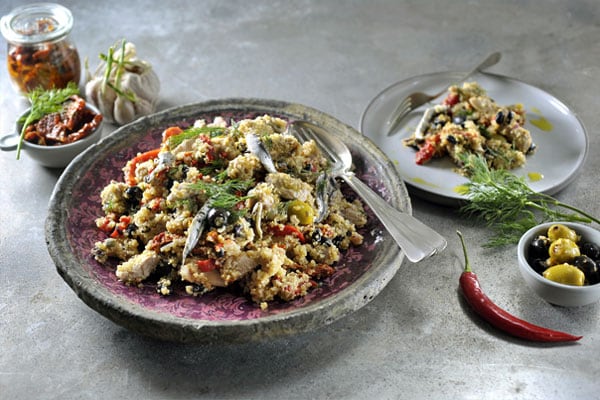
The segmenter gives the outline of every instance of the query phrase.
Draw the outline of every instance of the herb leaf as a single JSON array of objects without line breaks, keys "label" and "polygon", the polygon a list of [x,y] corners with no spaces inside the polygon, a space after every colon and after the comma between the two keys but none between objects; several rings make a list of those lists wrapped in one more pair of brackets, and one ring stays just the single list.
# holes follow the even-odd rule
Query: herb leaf
[{"label": "herb leaf", "polygon": [[29,125],[39,120],[46,115],[57,112],[61,110],[65,101],[73,95],[79,95],[79,90],[77,86],[74,82],[69,82],[65,88],[45,90],[42,88],[35,89],[26,95],[31,104],[30,112],[20,118],[18,123],[22,124],[16,158],[20,160],[20,153],[26,130]]},{"label": "herb leaf", "polygon": [[169,137],[168,142],[171,149],[177,146],[187,139],[194,138],[204,134],[211,138],[212,138],[225,134],[225,129],[221,127],[211,127],[205,126],[203,127],[195,127],[189,128],[185,130],[181,133],[177,135]]},{"label": "herb leaf", "polygon": [[493,247],[516,243],[524,232],[537,224],[547,221],[558,220],[587,223],[595,222],[600,224],[600,220],[579,209],[559,201],[551,196],[533,191],[526,183],[524,179],[516,176],[507,170],[501,169],[496,170],[490,169],[482,156],[469,155],[462,158],[470,180],[466,185],[465,194],[469,202],[459,210],[463,213],[477,218],[494,228],[496,235],[484,246]]},{"label": "herb leaf", "polygon": [[255,183],[251,180],[230,179],[223,182],[215,182],[213,183],[200,181],[190,184],[190,188],[200,191],[205,193],[207,197],[211,199],[212,207],[227,209],[233,211],[233,208],[241,201],[245,200],[248,196],[242,195]]}]

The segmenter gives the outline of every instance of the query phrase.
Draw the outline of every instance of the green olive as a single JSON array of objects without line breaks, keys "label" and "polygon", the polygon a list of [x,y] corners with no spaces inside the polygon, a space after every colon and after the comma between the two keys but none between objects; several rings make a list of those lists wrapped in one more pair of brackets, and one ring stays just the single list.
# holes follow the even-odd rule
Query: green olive
[{"label": "green olive", "polygon": [[315,215],[313,208],[310,205],[303,201],[295,199],[289,202],[287,210],[288,218],[295,216],[298,218],[300,224],[307,225],[313,223]]},{"label": "green olive", "polygon": [[549,250],[549,254],[550,258],[548,263],[550,266],[563,263],[572,261],[576,257],[580,256],[580,252],[579,248],[575,242],[569,239],[565,238],[559,238],[551,243]]},{"label": "green olive", "polygon": [[563,264],[559,264],[546,269],[543,273],[544,278],[548,279],[555,282],[569,285],[578,286],[583,286],[585,281],[585,274],[578,268],[572,265],[564,263]]},{"label": "green olive", "polygon": [[561,238],[565,238],[570,240],[576,243],[578,242],[580,238],[575,231],[566,226],[562,224],[555,224],[550,226],[547,233],[548,238],[552,241],[554,241]]}]

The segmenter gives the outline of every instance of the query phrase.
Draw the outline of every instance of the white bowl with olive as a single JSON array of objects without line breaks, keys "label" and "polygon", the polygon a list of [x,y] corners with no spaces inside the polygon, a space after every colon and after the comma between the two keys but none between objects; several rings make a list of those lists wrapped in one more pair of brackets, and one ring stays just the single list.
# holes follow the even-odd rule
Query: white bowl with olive
[{"label": "white bowl with olive", "polygon": [[548,222],[530,229],[522,236],[518,244],[518,258],[520,271],[527,284],[541,297],[550,303],[563,306],[581,306],[593,303],[600,299],[600,231],[583,224],[567,222]]}]

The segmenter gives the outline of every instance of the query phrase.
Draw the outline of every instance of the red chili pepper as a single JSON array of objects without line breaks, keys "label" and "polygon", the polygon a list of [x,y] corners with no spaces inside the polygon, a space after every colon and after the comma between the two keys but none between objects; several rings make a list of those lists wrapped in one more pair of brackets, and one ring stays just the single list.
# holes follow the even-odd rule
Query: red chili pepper
[{"label": "red chili pepper", "polygon": [[553,330],[536,325],[530,323],[514,316],[496,305],[482,290],[477,277],[472,271],[469,264],[466,248],[462,234],[457,230],[458,237],[460,237],[465,259],[465,268],[459,280],[462,293],[469,305],[473,308],[476,313],[493,326],[513,336],[532,341],[545,342],[567,342],[576,341],[582,338],[582,336],[576,336],[563,332]]},{"label": "red chili pepper", "polygon": [[271,228],[272,231],[275,235],[280,236],[292,235],[297,237],[300,241],[301,243],[305,243],[305,238],[302,232],[295,227],[291,225],[286,225],[280,226],[276,225]]}]

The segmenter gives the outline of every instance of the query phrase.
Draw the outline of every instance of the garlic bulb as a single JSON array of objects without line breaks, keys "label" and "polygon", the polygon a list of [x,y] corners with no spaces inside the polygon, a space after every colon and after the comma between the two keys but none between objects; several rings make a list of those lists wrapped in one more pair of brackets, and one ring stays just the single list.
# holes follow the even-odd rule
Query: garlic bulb
[{"label": "garlic bulb", "polygon": [[101,62],[94,73],[88,80],[85,87],[86,98],[99,109],[106,121],[120,125],[126,124],[144,115],[150,114],[155,111],[160,87],[160,80],[149,63],[137,57],[135,44],[123,41],[120,48],[111,47],[107,55],[100,54]]}]

